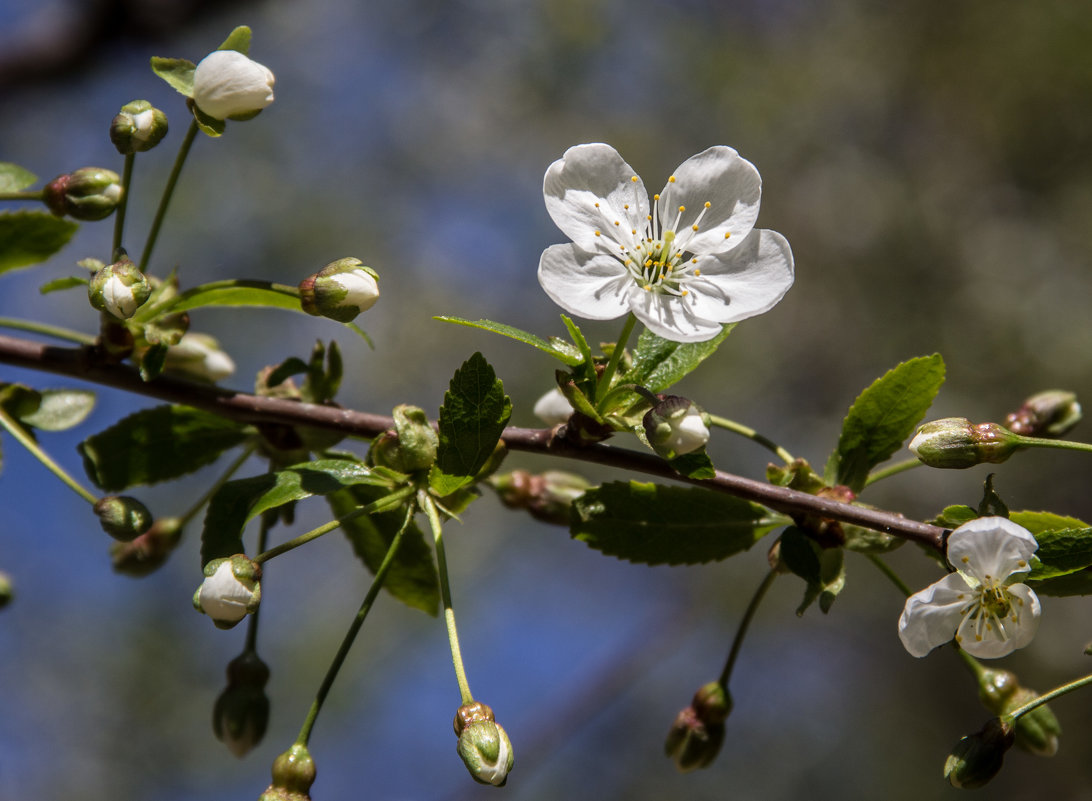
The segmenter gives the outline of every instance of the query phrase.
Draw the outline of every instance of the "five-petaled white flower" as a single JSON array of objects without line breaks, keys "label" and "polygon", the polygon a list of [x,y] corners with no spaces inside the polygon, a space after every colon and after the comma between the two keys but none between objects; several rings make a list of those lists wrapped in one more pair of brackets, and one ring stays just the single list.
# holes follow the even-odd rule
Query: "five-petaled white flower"
[{"label": "five-petaled white flower", "polygon": [[551,218],[573,243],[550,246],[541,255],[538,276],[543,289],[561,308],[586,319],[607,320],[632,312],[651,332],[673,341],[694,342],[711,339],[722,330],[722,324],[736,322],[767,311],[781,299],[793,283],[793,257],[787,239],[774,231],[754,229],[761,195],[761,179],[755,167],[727,146],[713,146],[682,163],[650,204],[643,181],[611,146],[604,144],[575,145],[547,169],[544,181],[544,200]]},{"label": "five-petaled white flower", "polygon": [[1034,592],[1023,583],[1012,583],[1030,569],[1030,560],[1038,545],[1031,532],[1003,517],[982,517],[961,525],[948,536],[947,559],[957,571],[908,598],[899,622],[899,636],[911,655],[922,658],[934,648],[954,638],[957,644],[971,655],[982,658],[999,658],[1028,644],[1037,630],[1041,605]]}]

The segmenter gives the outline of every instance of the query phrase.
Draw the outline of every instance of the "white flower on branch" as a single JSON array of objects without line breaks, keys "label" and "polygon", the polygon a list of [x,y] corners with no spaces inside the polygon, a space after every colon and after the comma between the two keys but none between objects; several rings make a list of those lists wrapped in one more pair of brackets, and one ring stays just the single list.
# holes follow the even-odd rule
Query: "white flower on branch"
[{"label": "white flower on branch", "polygon": [[908,598],[899,622],[899,635],[908,653],[921,658],[934,648],[954,638],[957,644],[971,655],[981,658],[999,658],[1027,645],[1037,630],[1041,610],[1038,598],[1027,585],[1015,582],[1030,569],[1030,559],[1039,546],[1033,535],[1024,528],[1004,517],[979,517],[960,526],[948,536],[947,559],[956,571]]},{"label": "white flower on branch", "polygon": [[193,100],[202,111],[211,117],[222,120],[231,117],[252,115],[273,103],[274,74],[267,67],[252,60],[242,53],[232,50],[217,50],[207,56],[197,65],[193,75]]},{"label": "white flower on branch", "polygon": [[682,163],[650,204],[643,182],[613,148],[604,143],[574,146],[548,168],[544,181],[545,204],[552,219],[573,242],[548,247],[541,256],[538,274],[543,289],[561,308],[586,319],[607,320],[632,312],[651,332],[673,341],[694,342],[711,339],[721,331],[722,324],[740,321],[770,310],[793,284],[793,257],[787,239],[774,231],[754,229],[761,195],[761,179],[755,167],[727,146],[713,146]]}]

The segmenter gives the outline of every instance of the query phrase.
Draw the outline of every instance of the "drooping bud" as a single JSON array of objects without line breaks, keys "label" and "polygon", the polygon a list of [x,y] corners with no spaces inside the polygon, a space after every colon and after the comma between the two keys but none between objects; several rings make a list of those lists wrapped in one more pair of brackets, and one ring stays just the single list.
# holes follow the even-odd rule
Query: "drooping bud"
[{"label": "drooping bud", "polygon": [[215,736],[224,743],[234,755],[241,758],[262,740],[268,724],[270,704],[264,690],[270,674],[269,668],[253,650],[246,650],[230,662],[227,669],[228,684],[216,700],[213,713],[213,728]]},{"label": "drooping bud", "polygon": [[246,616],[257,610],[261,599],[260,577],[262,568],[243,554],[238,554],[231,557],[211,560],[204,568],[205,579],[195,593],[193,600],[194,607],[210,617],[218,628],[230,629]]},{"label": "drooping bud", "polygon": [[13,583],[8,575],[0,570],[0,610],[8,605],[14,597],[14,590]]},{"label": "drooping bud", "polygon": [[645,414],[643,421],[646,437],[656,452],[664,458],[671,459],[698,450],[708,442],[710,434],[703,412],[688,399],[678,396],[665,396]]},{"label": "drooping bud", "polygon": [[123,320],[132,317],[136,310],[148,300],[151,289],[145,276],[134,263],[124,256],[118,262],[104,267],[91,278],[88,287],[89,300],[93,307],[110,315],[116,319]]},{"label": "drooping bud", "polygon": [[931,467],[957,469],[967,468],[984,463],[1002,463],[1021,447],[1019,437],[1007,429],[995,423],[972,424],[967,418],[945,418],[923,424],[910,442],[909,448],[921,462]]},{"label": "drooping bud", "polygon": [[536,475],[524,470],[517,470],[507,474],[494,477],[490,482],[501,500],[508,508],[525,509],[534,517],[544,522],[569,526],[571,503],[590,487],[590,483],[581,476],[561,471],[549,471]]},{"label": "drooping bud", "polygon": [[123,155],[127,155],[152,149],[164,138],[168,130],[168,123],[166,114],[145,100],[135,100],[123,106],[111,123],[110,137],[117,150]]},{"label": "drooping bud", "polygon": [[297,743],[274,760],[272,771],[272,783],[260,797],[258,801],[310,801],[309,790],[316,777],[316,768],[306,746]]},{"label": "drooping bud", "polygon": [[115,543],[111,546],[110,554],[113,567],[116,572],[135,577],[142,577],[151,573],[163,564],[180,539],[182,531],[182,520],[175,517],[157,519],[148,530],[131,541]]},{"label": "drooping bud", "polygon": [[1005,418],[1005,426],[1015,433],[1025,436],[1050,438],[1063,436],[1082,420],[1082,410],[1075,393],[1063,390],[1048,390],[1029,397],[1020,408]]},{"label": "drooping bud", "polygon": [[229,355],[221,349],[217,340],[210,335],[194,332],[186,332],[177,344],[169,348],[166,355],[165,370],[182,374],[189,378],[214,383],[230,376],[235,372],[236,365]]},{"label": "drooping bud", "polygon": [[1001,770],[1004,755],[1014,743],[1015,737],[1013,725],[1000,718],[992,718],[978,733],[963,737],[956,745],[946,760],[943,776],[954,786],[963,789],[974,789],[984,786]]},{"label": "drooping bud", "polygon": [[129,542],[147,531],[155,519],[146,506],[137,499],[127,496],[105,496],[94,503],[93,511],[99,517],[101,527],[112,537],[123,542]]},{"label": "drooping bud", "polygon": [[533,408],[534,415],[551,427],[568,421],[573,413],[574,409],[568,400],[559,388],[555,387],[546,393],[537,400]]},{"label": "drooping bud", "polygon": [[302,310],[309,314],[326,317],[343,323],[352,321],[358,315],[375,305],[379,297],[378,276],[375,270],[362,264],[358,258],[346,257],[330,263],[317,273],[303,280],[299,285]]},{"label": "drooping bud", "polygon": [[423,410],[418,407],[404,404],[394,408],[393,413],[396,429],[386,431],[374,440],[368,454],[371,463],[409,474],[430,468],[437,458],[438,437]]},{"label": "drooping bud", "polygon": [[[1042,704],[1017,718],[1015,724],[1016,746],[1037,756],[1052,756],[1057,753],[1061,731],[1061,726],[1054,714],[1047,704]],[[1009,713],[1029,703],[1039,697],[1039,693],[1029,688],[1021,687],[1006,701],[1003,712]]]},{"label": "drooping bud", "polygon": [[238,117],[249,117],[270,105],[274,100],[273,89],[275,79],[272,71],[241,53],[234,50],[217,50],[207,56],[197,65],[193,74],[193,102],[208,116],[221,120]]},{"label": "drooping bud", "polygon": [[457,752],[475,781],[500,787],[506,783],[508,775],[514,766],[514,752],[509,738],[503,727],[496,723],[492,709],[488,705],[478,702],[462,705],[457,712],[454,721],[455,732],[458,737]]},{"label": "drooping bud", "polygon": [[702,686],[694,695],[691,705],[680,711],[665,741],[665,754],[673,759],[679,771],[685,772],[709,766],[717,755],[725,738],[725,721],[732,710],[732,701],[727,689],[715,681]]},{"label": "drooping bud", "polygon": [[69,216],[79,220],[94,221],[103,219],[113,212],[122,196],[120,177],[113,171],[95,167],[80,168],[73,173],[60,175],[44,187],[43,201],[56,216]]}]

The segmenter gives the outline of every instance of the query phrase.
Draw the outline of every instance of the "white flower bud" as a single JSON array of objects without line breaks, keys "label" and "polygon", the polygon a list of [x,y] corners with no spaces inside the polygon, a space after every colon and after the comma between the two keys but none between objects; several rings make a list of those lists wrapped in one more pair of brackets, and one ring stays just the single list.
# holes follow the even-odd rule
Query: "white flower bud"
[{"label": "white flower bud", "polygon": [[120,153],[126,155],[149,150],[159,143],[168,132],[168,122],[165,114],[145,100],[136,100],[124,105],[112,122],[110,130],[110,138]]},{"label": "white flower bud", "polygon": [[210,335],[194,332],[185,334],[177,344],[169,348],[166,356],[165,369],[170,371],[184,374],[188,377],[211,382],[216,382],[232,375],[235,371],[236,365],[227,353],[220,349],[218,341]]},{"label": "white flower bud", "polygon": [[222,120],[230,117],[250,115],[265,108],[273,102],[274,75],[269,69],[234,50],[217,50],[205,57],[196,67],[193,77],[193,99],[200,110],[211,117]]},{"label": "white flower bud", "polygon": [[257,610],[261,599],[260,579],[261,567],[241,553],[231,557],[212,560],[204,568],[205,579],[194,595],[193,602],[195,608],[209,616],[217,627],[225,629],[233,627],[247,615]]},{"label": "white flower bud", "polygon": [[549,426],[554,426],[568,421],[574,410],[570,403],[559,388],[555,387],[537,400],[533,408],[533,414]]},{"label": "white flower bud", "polygon": [[352,321],[357,315],[373,307],[379,298],[378,275],[372,268],[365,266],[357,258],[347,257],[330,263],[317,273],[303,280],[299,286],[302,309],[309,314],[326,317],[343,323]]},{"label": "white flower bud", "polygon": [[708,442],[710,435],[704,416],[700,409],[687,399],[677,396],[666,396],[645,415],[643,422],[649,442],[660,456],[670,459],[698,450]]},{"label": "white flower bud", "polygon": [[128,258],[123,258],[117,262],[104,267],[93,276],[88,284],[89,300],[93,307],[108,314],[117,319],[122,320],[132,317],[136,310],[148,300],[151,290],[143,273]]}]

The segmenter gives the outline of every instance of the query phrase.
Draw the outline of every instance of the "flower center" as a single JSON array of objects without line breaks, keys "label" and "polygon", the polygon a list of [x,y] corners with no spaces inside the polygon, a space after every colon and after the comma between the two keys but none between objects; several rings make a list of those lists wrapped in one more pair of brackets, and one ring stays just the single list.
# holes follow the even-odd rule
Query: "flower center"
[{"label": "flower center", "polygon": [[1018,606],[1022,606],[1022,600],[1008,592],[1005,586],[988,576],[973,592],[973,597],[961,610],[962,620],[957,630],[956,643],[962,642],[965,635],[972,629],[975,641],[981,642],[985,636],[991,636],[1006,642],[1010,635],[1009,627],[1015,628],[1019,622]]}]

